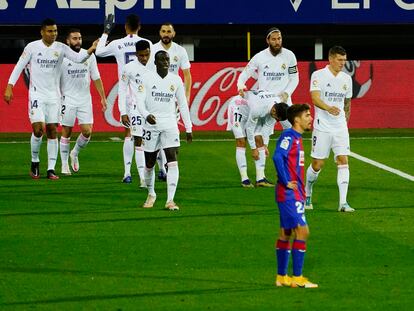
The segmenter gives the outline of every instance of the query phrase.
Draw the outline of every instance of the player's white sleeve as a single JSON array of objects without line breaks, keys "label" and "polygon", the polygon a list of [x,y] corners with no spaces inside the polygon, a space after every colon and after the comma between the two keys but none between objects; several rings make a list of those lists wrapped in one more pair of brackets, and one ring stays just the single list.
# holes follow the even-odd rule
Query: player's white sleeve
[{"label": "player's white sleeve", "polygon": [[346,98],[350,99],[351,98],[352,98],[353,93],[353,89],[352,78],[348,75],[347,74],[348,86],[349,86],[348,89],[346,96]]},{"label": "player's white sleeve", "polygon": [[180,83],[178,83],[178,87],[176,93],[177,101],[182,119],[184,123],[187,134],[192,132],[192,126],[189,109],[184,90],[183,84],[180,80]]},{"label": "player's white sleeve", "polygon": [[182,70],[189,69],[190,69],[191,65],[189,60],[188,55],[185,49],[183,48],[182,58],[180,63],[180,67]]},{"label": "player's white sleeve", "polygon": [[112,50],[112,45],[110,44],[106,45],[107,40],[108,38],[108,34],[103,33],[99,40],[97,47],[95,52],[96,56],[101,57],[105,57],[114,55],[113,51]]},{"label": "player's white sleeve", "polygon": [[126,94],[127,96],[129,77],[127,72],[124,68],[122,72],[121,79],[119,80],[118,89],[118,106],[120,113],[121,116],[127,114],[126,101]]},{"label": "player's white sleeve", "polygon": [[100,79],[100,73],[98,69],[97,63],[95,55],[92,54],[90,58],[90,76],[93,81]]},{"label": "player's white sleeve", "polygon": [[250,112],[245,125],[247,140],[249,144],[251,149],[256,149],[254,134],[258,119],[253,117],[251,113]]},{"label": "player's white sleeve", "polygon": [[256,61],[256,56],[254,56],[247,65],[239,76],[237,83],[237,86],[238,90],[246,88],[245,84],[250,77],[252,77],[257,76],[255,72],[257,71],[258,67],[258,65]]},{"label": "player's white sleeve", "polygon": [[299,83],[299,75],[297,65],[297,61],[295,55],[292,53],[291,61],[288,66],[288,73],[289,81],[284,91],[291,97],[291,96],[297,87]]},{"label": "player's white sleeve", "polygon": [[320,81],[318,73],[318,71],[316,71],[312,73],[310,81],[310,91],[321,91],[320,85]]},{"label": "player's white sleeve", "polygon": [[149,114],[150,114],[146,107],[146,101],[147,103],[146,94],[146,87],[145,83],[141,84],[137,84],[137,90],[131,93],[134,99],[135,104],[136,103],[139,114],[146,120]]},{"label": "player's white sleeve", "polygon": [[262,135],[264,142],[265,145],[268,145],[270,138],[274,131],[274,127],[276,123],[276,120],[269,115],[267,117],[266,115],[265,121],[262,127]]},{"label": "player's white sleeve", "polygon": [[31,49],[26,46],[18,61],[13,70],[9,78],[8,84],[10,84],[14,86],[17,81],[18,80],[21,73],[25,67],[29,62],[31,58]]},{"label": "player's white sleeve", "polygon": [[87,50],[82,49],[78,52],[73,51],[68,45],[62,44],[63,45],[63,49],[64,57],[65,57],[72,61],[77,63],[81,63],[85,62],[89,57],[90,59],[90,54],[87,53]]}]

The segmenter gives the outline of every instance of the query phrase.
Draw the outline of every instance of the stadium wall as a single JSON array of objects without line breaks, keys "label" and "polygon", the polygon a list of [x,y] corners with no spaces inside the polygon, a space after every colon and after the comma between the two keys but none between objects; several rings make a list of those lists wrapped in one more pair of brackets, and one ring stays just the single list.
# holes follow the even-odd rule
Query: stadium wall
[{"label": "stadium wall", "polygon": [[[376,61],[348,61],[345,70],[353,77],[353,96],[351,113],[350,128],[414,128],[414,88],[414,76],[405,73],[414,72],[414,61]],[[192,63],[193,84],[190,111],[195,131],[225,130],[227,122],[227,106],[230,98],[236,94],[236,84],[238,76],[247,63],[241,62],[235,63]],[[117,106],[117,69],[116,64],[100,64],[99,67],[110,106],[104,114],[101,110],[99,96],[91,85],[94,109],[94,130],[99,132],[123,130],[119,122],[119,114]],[[31,128],[28,117],[27,86],[21,76],[14,89],[14,99],[9,106],[3,100],[0,106],[0,132],[30,132]],[[315,70],[324,67],[327,62],[299,62],[300,83],[293,96],[294,103],[310,103],[309,86],[310,75]],[[0,85],[4,88],[14,65],[10,64],[0,65]],[[249,86],[254,88],[255,81],[251,80]]]}]

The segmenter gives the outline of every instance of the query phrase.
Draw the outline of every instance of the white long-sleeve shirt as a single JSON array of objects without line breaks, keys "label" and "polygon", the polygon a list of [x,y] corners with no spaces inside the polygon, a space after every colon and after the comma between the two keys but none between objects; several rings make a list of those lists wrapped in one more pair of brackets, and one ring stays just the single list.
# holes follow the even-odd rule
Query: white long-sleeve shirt
[{"label": "white long-sleeve shirt", "polygon": [[137,60],[135,44],[141,40],[149,41],[151,50],[152,42],[135,34],[128,35],[123,38],[114,40],[107,45],[106,44],[108,38],[108,34],[103,33],[99,41],[95,52],[96,56],[101,57],[114,56],[116,60],[118,67],[118,79],[121,79],[122,71],[125,65],[134,60]]},{"label": "white long-sleeve shirt", "polygon": [[[149,70],[137,60],[134,60],[125,65],[122,71],[121,79],[119,80],[118,97],[118,103],[120,114],[121,116],[127,114],[127,105],[131,105],[135,104],[135,99],[138,95],[138,91],[139,85],[143,84],[142,76]],[[127,94],[132,94],[131,98],[132,102],[127,101]]]},{"label": "white long-sleeve shirt", "polygon": [[156,125],[151,125],[146,122],[145,127],[161,130],[177,127],[176,110],[176,104],[177,102],[187,133],[192,132],[192,125],[187,101],[185,95],[183,83],[180,77],[174,74],[169,73],[163,78],[160,77],[157,72],[148,71],[142,78],[143,84],[139,85],[138,89],[136,101],[140,114],[146,119],[149,114],[156,116]]},{"label": "white long-sleeve shirt", "polygon": [[94,81],[100,79],[100,76],[95,55],[92,54],[89,59],[82,63],[76,63],[66,58],[63,61],[61,72],[60,83],[61,92],[65,99],[70,101],[70,103],[75,105],[80,106],[91,102],[90,85],[91,79]]},{"label": "white long-sleeve shirt", "polygon": [[178,75],[179,69],[183,70],[190,69],[191,66],[187,52],[183,47],[173,42],[168,50],[162,45],[161,40],[152,46],[151,52],[151,56],[149,60],[147,65],[151,71],[156,71],[156,67],[154,61],[155,54],[159,51],[166,51],[170,57],[170,61],[169,72],[173,73]]},{"label": "white long-sleeve shirt", "polygon": [[28,65],[30,74],[30,78],[29,97],[45,100],[47,102],[54,102],[60,100],[60,95],[59,80],[61,72],[62,62],[65,57],[77,63],[81,63],[87,60],[90,56],[85,49],[78,53],[74,51],[68,46],[60,42],[54,42],[51,46],[46,46],[41,39],[30,43],[26,46],[11,74],[8,83],[14,86],[26,65]]},{"label": "white long-sleeve shirt", "polygon": [[246,81],[251,77],[256,78],[257,74],[258,89],[268,91],[278,95],[284,92],[286,92],[289,96],[287,103],[288,105],[292,105],[291,97],[299,82],[299,76],[297,68],[297,61],[293,52],[283,47],[280,53],[275,56],[273,56],[268,48],[256,54],[250,61],[239,76],[237,84],[238,89],[245,88]]}]

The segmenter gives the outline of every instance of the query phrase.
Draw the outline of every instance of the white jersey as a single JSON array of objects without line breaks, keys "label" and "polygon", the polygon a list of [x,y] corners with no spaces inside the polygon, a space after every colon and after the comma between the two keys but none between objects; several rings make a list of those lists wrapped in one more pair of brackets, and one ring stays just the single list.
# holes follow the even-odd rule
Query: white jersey
[{"label": "white jersey", "polygon": [[89,59],[82,63],[76,63],[66,58],[63,61],[60,82],[61,92],[66,101],[75,106],[81,106],[91,102],[90,85],[91,79],[94,81],[100,79],[100,74],[97,65],[96,57],[92,54]]},{"label": "white jersey", "polygon": [[176,104],[177,102],[187,133],[192,132],[192,125],[187,101],[185,95],[183,83],[180,77],[174,74],[169,73],[163,79],[156,72],[148,71],[143,77],[143,83],[138,88],[138,92],[136,100],[139,112],[146,119],[149,114],[156,116],[156,125],[151,125],[147,124],[144,126],[160,130],[168,129],[177,127],[176,112]]},{"label": "white jersey", "polygon": [[347,124],[344,109],[344,103],[345,99],[350,99],[352,96],[352,78],[344,72],[339,72],[335,77],[329,69],[328,65],[324,68],[312,73],[310,85],[310,91],[319,91],[321,100],[328,105],[338,107],[341,111],[339,115],[335,116],[322,109],[315,106],[315,115],[313,127],[324,132],[335,132],[347,129]]},{"label": "white jersey", "polygon": [[[134,105],[134,98],[136,98],[139,86],[143,84],[142,76],[149,70],[137,60],[133,60],[124,66],[121,77],[119,81],[118,96],[118,103],[119,107],[120,115],[126,115],[128,110],[127,105]],[[127,102],[127,94],[132,94],[131,98],[133,102]]]},{"label": "white jersey", "polygon": [[244,98],[237,96],[232,99],[229,106],[234,115],[227,117],[232,118],[237,118],[237,113],[247,117],[245,128],[247,139],[251,149],[256,149],[256,146],[254,137],[257,130],[258,122],[261,128],[260,131],[263,136],[269,136],[272,134],[276,121],[270,114],[272,107],[277,103],[281,103],[280,97],[274,93],[265,91],[254,91],[250,92],[246,92]]},{"label": "white jersey", "polygon": [[126,64],[132,61],[137,59],[136,53],[135,43],[141,40],[149,41],[151,50],[152,42],[135,34],[128,35],[123,38],[111,41],[107,46],[106,43],[109,36],[104,33],[99,40],[95,53],[99,57],[115,56],[118,67],[118,80],[121,77],[123,68]]},{"label": "white jersey", "polygon": [[54,42],[51,46],[46,46],[41,39],[28,44],[25,48],[9,79],[8,83],[14,86],[25,66],[28,65],[30,75],[29,98],[34,98],[44,100],[48,102],[58,102],[60,98],[59,77],[60,78],[62,62],[65,57],[77,63],[81,63],[87,60],[90,57],[85,49],[78,53],[74,51],[68,46],[60,42]]},{"label": "white jersey", "polygon": [[167,51],[162,44],[160,40],[159,42],[153,45],[151,51],[151,56],[148,62],[149,67],[152,71],[156,71],[154,60],[155,54],[159,51],[166,51],[170,57],[170,61],[169,72],[173,73],[178,75],[179,69],[183,70],[190,69],[191,66],[187,52],[183,47],[173,42]]},{"label": "white jersey", "polygon": [[258,85],[258,89],[268,91],[278,95],[285,91],[289,96],[287,104],[292,105],[291,96],[299,82],[299,76],[297,68],[297,61],[293,52],[285,48],[282,48],[280,53],[275,56],[272,55],[269,48],[268,48],[258,53],[252,58],[238,78],[237,86],[239,89],[245,87],[245,83],[250,77],[257,78]]}]

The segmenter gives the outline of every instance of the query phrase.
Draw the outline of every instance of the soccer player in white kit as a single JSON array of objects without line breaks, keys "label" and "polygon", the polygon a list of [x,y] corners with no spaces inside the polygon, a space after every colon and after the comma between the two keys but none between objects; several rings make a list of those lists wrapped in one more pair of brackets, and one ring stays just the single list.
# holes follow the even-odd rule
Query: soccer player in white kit
[{"label": "soccer player in white kit", "polygon": [[61,42],[56,42],[57,34],[57,26],[55,21],[51,19],[47,19],[42,22],[41,29],[41,35],[42,39],[29,43],[25,48],[9,79],[4,95],[5,102],[10,103],[13,97],[13,87],[24,69],[28,64],[30,72],[30,82],[28,104],[28,111],[33,131],[31,138],[31,167],[30,174],[34,180],[40,178],[39,165],[39,154],[44,128],[46,127],[48,159],[47,178],[54,180],[59,179],[54,170],[58,154],[57,126],[59,122],[60,108],[60,100],[59,79],[61,72],[62,61],[65,57],[75,62],[80,63],[86,61],[96,48],[97,42],[96,40],[88,50],[83,50],[77,53]]},{"label": "soccer player in white kit", "polygon": [[[92,131],[93,118],[92,103],[92,98],[90,92],[90,81],[92,79],[101,99],[102,111],[105,111],[107,106],[106,97],[103,85],[97,65],[96,57],[92,54],[88,60],[82,63],[75,63],[66,58],[63,61],[61,73],[60,84],[62,96],[61,113],[61,120],[62,130],[60,142],[60,152],[62,165],[61,170],[62,174],[67,175],[72,175],[68,163],[69,151],[70,153],[72,171],[78,172],[80,167],[78,157],[79,152],[86,147],[89,142]],[[72,28],[68,31],[66,42],[71,49],[78,53],[82,50],[82,37],[79,29]],[[74,147],[72,151],[70,151],[70,137],[76,118],[81,130]]]},{"label": "soccer player in white kit", "polygon": [[[184,48],[173,41],[176,34],[173,24],[169,23],[165,23],[161,25],[159,33],[160,41],[153,45],[152,50],[152,55],[161,50],[168,52],[170,59],[170,64],[169,71],[174,74],[178,75],[180,68],[183,74],[186,98],[188,103],[190,103],[191,91],[192,85],[191,66],[187,52]],[[165,154],[161,151],[157,158],[159,169],[158,179],[165,181],[166,179],[165,165],[166,161]],[[149,62],[148,66],[154,71],[156,70],[153,56]]]},{"label": "soccer player in white kit", "polygon": [[[250,188],[254,187],[249,178],[247,172],[247,165],[245,153],[246,145],[246,140],[251,148],[253,157],[256,161],[256,185],[261,186],[259,182],[265,178],[264,169],[265,167],[264,158],[259,158],[259,153],[268,143],[268,139],[272,132],[277,121],[283,121],[287,119],[287,111],[288,105],[281,102],[281,97],[271,92],[263,91],[249,91],[244,93],[244,97],[236,96],[231,100],[228,109],[228,121],[227,130],[232,130],[236,140],[236,161],[241,177],[241,187]],[[264,142],[264,146],[257,148],[255,137],[262,136]]]},{"label": "soccer player in white kit", "polygon": [[[260,90],[268,91],[280,96],[282,102],[292,105],[291,97],[299,82],[299,77],[296,58],[293,52],[282,46],[282,35],[280,29],[273,27],[267,31],[266,40],[268,47],[255,55],[249,62],[240,75],[237,84],[239,95],[243,97],[246,87],[246,83],[249,78],[257,79],[257,88]],[[239,157],[245,157],[245,150],[241,147],[235,150]],[[264,149],[259,152],[260,161],[265,161],[266,155]],[[274,186],[265,178],[259,183],[263,186]],[[262,137],[258,137],[256,143],[260,149],[264,144]],[[290,127],[290,123],[287,120],[280,122],[284,129]],[[256,166],[260,164],[256,163]]]},{"label": "soccer player in white kit", "polygon": [[[119,108],[121,117],[121,121],[125,127],[131,129],[131,135],[133,136],[135,145],[135,150],[142,151],[136,153],[136,163],[138,168],[140,179],[140,187],[144,188],[146,185],[144,175],[145,164],[144,151],[142,144],[143,128],[145,121],[138,110],[135,99],[139,90],[139,86],[143,83],[142,78],[145,73],[148,72],[146,65],[150,57],[150,43],[145,40],[141,40],[135,43],[137,60],[134,60],[125,65],[122,71],[122,75],[119,81],[118,98]],[[131,107],[127,109],[127,94],[131,94]]]},{"label": "soccer player in white kit", "polygon": [[311,154],[312,160],[311,164],[307,170],[305,190],[306,192],[306,199],[305,208],[312,209],[313,207],[311,198],[313,187],[324,164],[325,159],[329,157],[330,151],[332,148],[337,166],[337,182],[339,190],[339,204],[338,211],[343,212],[352,212],[356,211],[347,203],[347,196],[349,181],[349,175],[348,156],[350,153],[350,148],[349,135],[347,125],[350,115],[350,109],[352,94],[352,80],[350,76],[342,71],[346,61],[347,57],[345,49],[339,46],[334,46],[329,51],[329,65],[322,69],[316,71],[311,75],[310,90],[312,101],[315,106],[315,114],[312,137],[312,149]]},{"label": "soccer player in white kit", "polygon": [[171,210],[178,210],[179,208],[174,201],[179,176],[177,156],[180,143],[179,131],[176,116],[176,105],[177,103],[186,129],[186,138],[188,143],[192,141],[192,125],[188,106],[185,95],[183,84],[180,77],[168,72],[169,65],[169,57],[167,52],[163,51],[158,51],[154,56],[157,72],[148,72],[143,78],[143,84],[138,87],[139,92],[137,98],[138,109],[147,122],[144,126],[144,135],[143,133],[146,166],[145,173],[145,179],[148,190],[148,195],[143,207],[148,208],[153,207],[156,199],[156,195],[154,187],[155,181],[155,174],[154,170],[157,154],[161,148],[164,150],[167,160],[168,171],[167,178],[167,200],[164,208]]},{"label": "soccer player in white kit", "polygon": [[[124,66],[128,63],[136,59],[135,43],[141,40],[147,40],[152,46],[152,42],[137,35],[141,27],[139,18],[136,14],[131,14],[126,17],[125,27],[125,31],[127,35],[123,38],[111,41],[107,46],[106,43],[110,32],[113,26],[113,16],[111,13],[105,21],[104,32],[101,37],[96,50],[96,56],[103,57],[114,56],[116,60],[118,68],[118,80],[120,80]],[[132,183],[131,172],[131,166],[134,153],[134,141],[131,136],[130,128],[125,128],[125,137],[123,146],[124,176],[122,180],[125,183]],[[140,161],[144,158],[142,154],[144,152],[140,149],[135,149],[135,153],[138,158],[137,163],[137,169],[145,165]],[[130,94],[127,94],[127,111],[128,115],[132,104]]]}]

